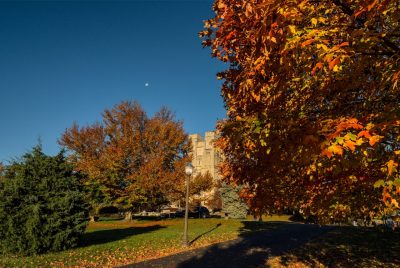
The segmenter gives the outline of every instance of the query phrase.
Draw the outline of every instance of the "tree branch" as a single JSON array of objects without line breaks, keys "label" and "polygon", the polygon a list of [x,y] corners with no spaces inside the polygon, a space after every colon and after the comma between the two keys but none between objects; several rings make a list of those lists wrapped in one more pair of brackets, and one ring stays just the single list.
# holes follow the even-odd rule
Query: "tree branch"
[{"label": "tree branch", "polygon": [[345,2],[344,0],[333,0],[332,2],[337,6],[342,9],[343,12],[349,16],[353,16],[354,12]]}]

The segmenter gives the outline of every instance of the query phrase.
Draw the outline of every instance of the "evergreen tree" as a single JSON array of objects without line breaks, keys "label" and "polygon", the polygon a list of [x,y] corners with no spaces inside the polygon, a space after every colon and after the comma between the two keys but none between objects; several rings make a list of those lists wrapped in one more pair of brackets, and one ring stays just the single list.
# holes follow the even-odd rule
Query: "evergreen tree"
[{"label": "evergreen tree", "polygon": [[248,206],[244,203],[239,194],[242,187],[236,187],[223,183],[221,189],[220,188],[222,203],[222,212],[226,214],[228,218],[239,219],[246,218]]},{"label": "evergreen tree", "polygon": [[36,146],[31,152],[24,155],[21,160],[15,161],[5,168],[4,177],[0,187],[0,253],[8,252],[26,255],[62,250],[76,246],[80,237],[85,230],[88,220],[88,205],[83,196],[81,186],[72,166],[65,160],[63,151],[53,157],[45,155],[42,151],[41,146]]}]

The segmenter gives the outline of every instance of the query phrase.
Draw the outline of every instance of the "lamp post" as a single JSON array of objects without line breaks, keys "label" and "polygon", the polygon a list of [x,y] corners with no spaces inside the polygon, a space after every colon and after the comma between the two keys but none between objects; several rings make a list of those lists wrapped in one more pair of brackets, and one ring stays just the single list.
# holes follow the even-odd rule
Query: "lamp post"
[{"label": "lamp post", "polygon": [[183,245],[185,246],[189,246],[188,235],[188,219],[189,201],[189,190],[190,176],[192,175],[193,171],[193,167],[190,162],[189,164],[187,164],[185,168],[186,178],[186,197],[185,212],[184,231]]}]

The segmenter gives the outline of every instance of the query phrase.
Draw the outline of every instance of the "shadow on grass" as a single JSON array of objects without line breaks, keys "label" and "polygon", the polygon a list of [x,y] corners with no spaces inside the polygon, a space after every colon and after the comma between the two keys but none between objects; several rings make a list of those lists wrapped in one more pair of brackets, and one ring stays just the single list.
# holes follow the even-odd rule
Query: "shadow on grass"
[{"label": "shadow on grass", "polygon": [[167,227],[158,225],[152,225],[154,226],[140,227],[132,227],[121,229],[111,229],[94,231],[85,233],[82,238],[79,247],[84,247],[101,244],[112,242],[124,239],[132,236],[150,232],[158,230]]},{"label": "shadow on grass", "polygon": [[220,218],[218,219],[223,218],[219,215],[210,215],[209,218]]},{"label": "shadow on grass", "polygon": [[137,221],[158,221],[163,219],[159,216],[134,216],[131,218]]},{"label": "shadow on grass", "polygon": [[191,245],[196,241],[207,234],[208,234],[215,230],[223,224],[219,223],[216,226],[209,230],[201,234],[195,238],[191,241],[190,240],[189,245]]},{"label": "shadow on grass", "polygon": [[309,267],[323,266],[330,267],[400,267],[400,231],[395,232],[387,230],[383,232],[374,228],[362,227],[340,226],[325,235],[308,243],[302,247],[296,249],[272,260],[272,264],[279,264],[285,266],[296,264],[302,264]]},{"label": "shadow on grass", "polygon": [[265,266],[267,259],[272,256],[276,256],[305,244],[312,239],[332,229],[331,227],[322,227],[315,225],[281,222],[260,222],[244,221],[238,239],[217,244],[206,248],[195,250],[180,255],[170,256],[171,260],[166,259],[167,263],[174,263],[174,266],[166,265],[166,267],[254,267]]},{"label": "shadow on grass", "polygon": [[99,217],[98,222],[107,222],[116,221],[120,221],[124,219],[124,217]]}]

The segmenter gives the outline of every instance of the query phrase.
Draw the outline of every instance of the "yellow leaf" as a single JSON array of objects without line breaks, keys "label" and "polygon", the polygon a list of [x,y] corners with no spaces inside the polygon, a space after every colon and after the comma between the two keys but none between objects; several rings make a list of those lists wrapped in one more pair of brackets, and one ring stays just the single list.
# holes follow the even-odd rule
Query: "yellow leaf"
[{"label": "yellow leaf", "polygon": [[364,141],[363,140],[362,138],[356,140],[356,145],[358,146],[362,145]]},{"label": "yellow leaf", "polygon": [[384,180],[381,179],[381,180],[376,181],[374,184],[374,188],[378,188],[384,186],[385,184]]},{"label": "yellow leaf", "polygon": [[357,177],[353,175],[350,175],[349,178],[351,181],[357,181]]},{"label": "yellow leaf", "polygon": [[343,150],[342,146],[338,145],[334,145],[336,144],[332,145],[329,148],[328,146],[328,150],[334,154],[342,155],[343,154]]},{"label": "yellow leaf", "polygon": [[315,18],[312,18],[311,21],[313,26],[316,26],[318,22],[319,21]]},{"label": "yellow leaf", "polygon": [[328,62],[331,62],[334,56],[334,54],[327,54],[326,56],[325,54],[324,60]]},{"label": "yellow leaf", "polygon": [[334,72],[338,72],[339,70],[339,69],[338,65],[335,65],[333,69]]},{"label": "yellow leaf", "polygon": [[290,25],[288,26],[290,31],[292,34],[296,34],[296,26],[294,25]]},{"label": "yellow leaf", "polygon": [[366,127],[367,131],[368,130],[372,129],[375,125],[372,123],[368,123]]},{"label": "yellow leaf", "polygon": [[328,49],[328,47],[326,45],[322,44],[317,44],[317,48],[320,49],[321,48],[325,51],[329,50]]}]

